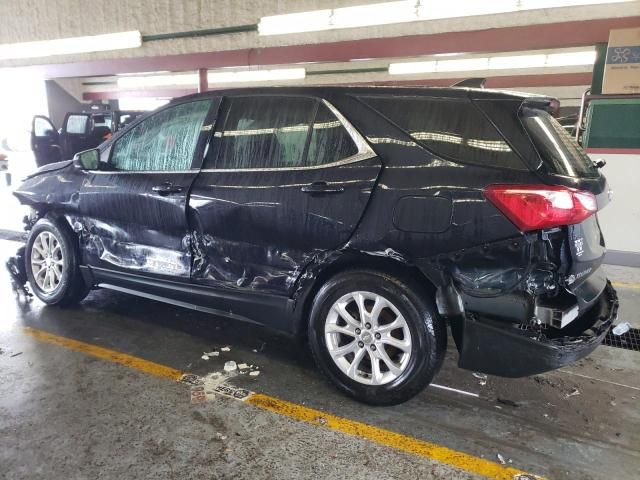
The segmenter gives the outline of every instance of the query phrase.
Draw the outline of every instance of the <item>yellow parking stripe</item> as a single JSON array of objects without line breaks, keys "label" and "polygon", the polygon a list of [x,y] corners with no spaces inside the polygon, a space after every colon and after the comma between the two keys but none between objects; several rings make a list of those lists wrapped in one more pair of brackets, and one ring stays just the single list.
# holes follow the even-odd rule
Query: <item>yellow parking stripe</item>
[{"label": "yellow parking stripe", "polygon": [[[254,393],[243,402],[258,408],[290,418],[326,428],[366,440],[401,451],[417,455],[474,474],[483,476],[487,478],[504,480],[517,478],[520,474],[524,478],[542,478],[528,474],[525,472],[429,442],[359,422],[336,416],[263,394]],[[123,365],[156,376],[178,381],[184,372],[169,367],[126,354],[114,351],[98,346],[59,336],[29,327],[24,327],[24,333],[39,341],[60,346],[104,360]]]},{"label": "yellow parking stripe", "polygon": [[126,354],[110,350],[105,348],[52,334],[39,330],[28,327],[24,327],[24,332],[28,335],[42,342],[60,346],[104,360],[126,366],[151,375],[178,381],[184,372],[159,364]]},{"label": "yellow parking stripe", "polygon": [[[522,471],[508,467],[474,456],[432,443],[366,424],[328,414],[323,412],[261,394],[255,393],[244,402],[266,410],[271,411],[290,418],[321,426],[353,436],[366,439],[376,443],[382,445],[430,459],[465,471],[492,479],[512,479],[519,475],[527,475]],[[541,478],[531,476],[527,478]]]},{"label": "yellow parking stripe", "polygon": [[640,284],[634,283],[614,282],[612,282],[612,285],[617,288],[628,289],[640,289]]}]

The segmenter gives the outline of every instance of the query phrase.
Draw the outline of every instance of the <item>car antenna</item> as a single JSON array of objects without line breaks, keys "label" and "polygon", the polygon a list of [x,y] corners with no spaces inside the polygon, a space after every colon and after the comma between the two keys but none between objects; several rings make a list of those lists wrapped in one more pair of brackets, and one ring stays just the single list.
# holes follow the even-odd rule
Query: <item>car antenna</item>
[{"label": "car antenna", "polygon": [[485,84],[487,80],[486,78],[475,77],[477,78],[470,78],[459,81],[452,85],[452,87],[458,87],[479,88],[485,88]]}]

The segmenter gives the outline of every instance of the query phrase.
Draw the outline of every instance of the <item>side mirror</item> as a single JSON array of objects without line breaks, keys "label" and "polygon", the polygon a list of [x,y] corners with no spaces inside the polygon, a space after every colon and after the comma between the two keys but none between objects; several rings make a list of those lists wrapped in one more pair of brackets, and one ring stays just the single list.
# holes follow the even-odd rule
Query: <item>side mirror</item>
[{"label": "side mirror", "polygon": [[73,162],[76,167],[83,170],[95,170],[99,169],[100,151],[97,149],[90,149],[76,154],[73,159]]}]

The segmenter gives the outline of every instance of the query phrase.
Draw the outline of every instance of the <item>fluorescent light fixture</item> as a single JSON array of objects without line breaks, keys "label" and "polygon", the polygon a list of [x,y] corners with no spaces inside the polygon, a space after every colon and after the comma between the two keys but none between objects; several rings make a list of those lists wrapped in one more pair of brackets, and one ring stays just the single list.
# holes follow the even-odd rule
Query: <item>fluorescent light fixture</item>
[{"label": "fluorescent light fixture", "polygon": [[596,57],[595,49],[591,51],[575,52],[551,54],[547,55],[546,64],[545,66],[550,67],[572,66],[587,65],[591,65],[595,63]]},{"label": "fluorescent light fixture", "polygon": [[151,75],[145,76],[141,75],[129,76],[124,76],[118,77],[117,82],[119,88],[127,89],[163,87],[186,86],[197,86],[199,81],[199,74],[169,74],[167,75]]},{"label": "fluorescent light fixture", "polygon": [[521,11],[581,6],[600,4],[625,3],[635,0],[494,0],[490,1],[468,0],[403,0],[388,2],[367,4],[358,6],[319,10],[262,17],[259,23],[258,30],[260,35],[275,35],[380,25],[449,18],[454,18],[507,13]]},{"label": "fluorescent light fixture", "polygon": [[142,43],[140,31],[123,32],[98,35],[29,42],[0,45],[0,60],[22,59],[74,54],[123,49],[140,47]]},{"label": "fluorescent light fixture", "polygon": [[292,68],[288,69],[254,70],[221,72],[208,72],[208,84],[225,83],[260,82],[278,81],[304,79],[307,71],[303,68]]},{"label": "fluorescent light fixture", "polygon": [[472,71],[477,70],[486,70],[489,65],[489,58],[469,58],[467,59],[446,60],[438,61],[437,62],[436,68],[438,72]]},{"label": "fluorescent light fixture", "polygon": [[429,73],[435,73],[437,70],[437,61],[425,61],[423,62],[411,62],[391,63],[389,66],[389,74],[395,75],[402,74]]},{"label": "fluorescent light fixture", "polygon": [[489,58],[489,69],[512,69],[525,68],[544,67],[545,65],[547,55],[541,54],[536,54],[532,55],[501,56]]},{"label": "fluorescent light fixture", "polygon": [[[232,71],[208,71],[208,84],[215,84],[253,82],[266,82],[304,79],[307,71],[303,68],[291,68],[288,69],[250,70]],[[117,81],[119,88],[126,89],[185,86],[190,87],[194,87],[198,85],[199,81],[199,75],[194,73],[182,73],[184,74],[120,76]]]},{"label": "fluorescent light fixture", "polygon": [[569,66],[586,66],[594,64],[596,56],[595,49],[585,51],[579,51],[545,54],[529,54],[487,57],[473,57],[464,59],[411,62],[391,63],[388,70],[390,75],[450,72],[463,71],[477,71],[537,68],[545,68]]}]

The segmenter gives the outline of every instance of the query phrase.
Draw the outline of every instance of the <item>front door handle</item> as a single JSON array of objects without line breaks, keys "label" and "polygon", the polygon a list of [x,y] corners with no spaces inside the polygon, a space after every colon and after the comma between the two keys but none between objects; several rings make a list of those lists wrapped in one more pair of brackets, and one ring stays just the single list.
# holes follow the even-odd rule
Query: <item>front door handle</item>
[{"label": "front door handle", "polygon": [[183,187],[178,185],[174,185],[170,182],[166,182],[152,187],[152,191],[161,195],[167,195],[171,194],[183,192]]},{"label": "front door handle", "polygon": [[344,185],[330,185],[326,182],[322,181],[320,182],[314,182],[301,188],[301,191],[305,193],[315,194],[330,193],[340,193],[344,191]]}]

